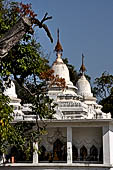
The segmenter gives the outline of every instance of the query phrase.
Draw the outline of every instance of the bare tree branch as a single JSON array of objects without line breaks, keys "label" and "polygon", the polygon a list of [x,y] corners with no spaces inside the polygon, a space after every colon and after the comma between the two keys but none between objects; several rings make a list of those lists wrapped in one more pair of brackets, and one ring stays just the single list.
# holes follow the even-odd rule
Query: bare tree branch
[{"label": "bare tree branch", "polygon": [[37,20],[39,19],[33,18],[33,19],[32,23],[36,25],[34,26],[39,26],[37,27],[42,28],[46,31],[47,35],[50,39],[53,44],[53,39],[49,30],[46,24],[44,24],[42,23],[49,19],[52,19],[52,16],[48,17],[47,18],[48,13],[47,12],[41,21]]},{"label": "bare tree branch", "polygon": [[52,16],[48,17],[47,18],[48,13],[47,12],[41,21],[41,23],[42,23],[47,20],[52,19]]}]

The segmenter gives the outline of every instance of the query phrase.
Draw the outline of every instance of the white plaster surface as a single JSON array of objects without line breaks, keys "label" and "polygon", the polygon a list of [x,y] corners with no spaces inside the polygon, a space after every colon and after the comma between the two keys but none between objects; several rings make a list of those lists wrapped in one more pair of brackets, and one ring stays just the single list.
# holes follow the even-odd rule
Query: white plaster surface
[{"label": "white plaster surface", "polygon": [[73,140],[73,144],[75,144],[75,146],[80,148],[84,145],[88,148],[89,148],[93,145],[95,145],[97,147],[101,147],[102,145],[102,128],[100,127],[101,128],[97,127],[89,127],[91,128],[87,127],[75,127],[77,128],[72,128]]},{"label": "white plaster surface", "polygon": [[103,129],[103,152],[104,164],[109,164],[107,163],[112,164],[113,164],[113,126],[111,125],[109,126],[104,126]]},{"label": "white plaster surface", "polygon": [[68,69],[66,65],[65,63],[64,65],[62,58],[61,60],[61,56],[58,52],[58,55],[55,62],[53,64],[51,69],[54,70],[54,74],[53,72],[54,76],[58,76],[57,75],[61,78],[64,78],[67,85],[68,84],[72,84],[72,82],[70,82],[69,70]]},{"label": "white plaster surface", "polygon": [[52,152],[53,150],[53,144],[58,138],[62,143],[66,143],[67,141],[67,129],[65,128],[61,128],[55,127],[57,128],[51,127],[53,128],[47,128],[47,134],[42,136],[41,139],[40,146],[42,146],[43,145],[46,149],[48,152]]},{"label": "white plaster surface", "polygon": [[82,75],[78,81],[76,85],[78,89],[77,91],[77,95],[78,94],[82,96],[85,96],[88,97],[86,96],[91,97],[94,95],[91,93],[91,88],[89,82],[88,81],[84,75]]},{"label": "white plaster surface", "polygon": [[109,135],[110,139],[109,140],[110,148],[110,164],[112,164],[113,166],[113,126],[111,125],[110,124],[109,130],[110,132],[109,133],[110,137]]},{"label": "white plaster surface", "polygon": [[109,138],[109,126],[104,126],[103,129],[103,163],[106,164],[110,164],[110,144],[109,141],[110,143]]}]

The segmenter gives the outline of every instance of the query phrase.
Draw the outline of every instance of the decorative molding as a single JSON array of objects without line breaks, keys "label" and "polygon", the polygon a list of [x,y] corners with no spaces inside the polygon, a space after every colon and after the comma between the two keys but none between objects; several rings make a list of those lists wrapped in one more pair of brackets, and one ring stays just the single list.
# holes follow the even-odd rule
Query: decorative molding
[{"label": "decorative molding", "polygon": [[48,143],[52,144],[58,139],[60,139],[62,143],[65,143],[67,140],[67,138],[62,135],[62,133],[59,128],[56,128],[56,129],[53,134],[54,135],[49,136],[48,134],[47,139]]},{"label": "decorative molding", "polygon": [[94,140],[96,139],[89,140],[85,139],[83,140],[79,140],[73,141],[73,144],[75,147],[80,149],[83,145],[88,149],[90,149],[93,145],[97,148],[99,149],[102,145],[101,142]]}]

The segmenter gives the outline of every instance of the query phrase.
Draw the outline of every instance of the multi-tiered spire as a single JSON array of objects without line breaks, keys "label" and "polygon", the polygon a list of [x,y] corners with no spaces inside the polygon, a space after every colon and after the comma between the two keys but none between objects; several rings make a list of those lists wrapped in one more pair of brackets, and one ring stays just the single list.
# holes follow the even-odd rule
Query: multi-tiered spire
[{"label": "multi-tiered spire", "polygon": [[55,47],[55,51],[57,52],[57,57],[59,52],[61,55],[63,51],[63,50],[62,46],[59,40],[59,28],[57,31],[57,43]]},{"label": "multi-tiered spire", "polygon": [[82,53],[82,64],[80,68],[80,72],[81,72],[83,76],[84,74],[84,73],[86,70],[84,63],[84,55]]}]

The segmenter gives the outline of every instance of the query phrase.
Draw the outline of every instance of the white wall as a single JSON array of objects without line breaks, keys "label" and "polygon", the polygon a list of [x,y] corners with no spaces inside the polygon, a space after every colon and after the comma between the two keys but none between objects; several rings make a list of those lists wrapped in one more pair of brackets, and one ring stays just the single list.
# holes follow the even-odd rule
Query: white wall
[{"label": "white wall", "polygon": [[53,128],[47,128],[47,134],[42,136],[41,139],[40,146],[43,145],[46,149],[48,151],[52,151],[53,149],[53,144],[57,139],[61,139],[59,140],[64,143],[65,142],[67,142],[67,128],[57,128],[51,127]]},{"label": "white wall", "polygon": [[100,127],[75,127],[77,128],[73,128],[72,135],[73,140],[73,144],[75,144],[75,146],[80,148],[81,147],[84,145],[88,148],[89,148],[93,145],[95,145],[97,147],[101,147],[102,145],[102,128]]}]

